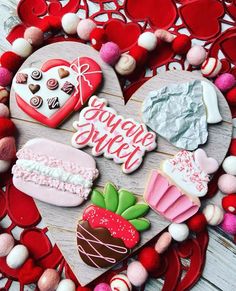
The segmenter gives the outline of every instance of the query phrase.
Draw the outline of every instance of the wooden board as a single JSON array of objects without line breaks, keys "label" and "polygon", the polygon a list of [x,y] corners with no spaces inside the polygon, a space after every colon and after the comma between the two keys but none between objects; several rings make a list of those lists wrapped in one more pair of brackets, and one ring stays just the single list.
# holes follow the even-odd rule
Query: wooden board
[{"label": "wooden board", "polygon": [[[77,43],[64,42],[50,45],[39,50],[26,60],[21,69],[27,67],[41,67],[42,63],[51,58],[63,58],[70,61],[79,56],[87,56],[91,57],[101,65],[104,75],[104,82],[98,93],[99,97],[106,98],[111,106],[120,114],[126,117],[133,117],[136,121],[141,121],[140,108],[142,101],[149,92],[173,82],[184,82],[198,78],[203,79],[199,74],[182,71],[175,71],[164,73],[154,77],[144,84],[132,97],[125,107],[122,94],[117,78],[113,69],[102,62],[97,52],[90,47]],[[50,229],[51,233],[61,249],[65,257],[75,274],[83,285],[87,284],[106,271],[105,269],[95,269],[85,265],[77,254],[76,243],[76,224],[83,211],[85,204],[81,207],[70,209],[54,207],[50,205],[36,201],[38,207],[46,224]],[[130,175],[123,174],[119,165],[117,165],[112,161],[101,157],[95,158],[100,172],[100,178],[96,181],[96,185],[103,186],[107,181],[111,181],[119,187],[126,188],[142,196],[146,181],[151,169],[158,168],[160,161],[175,154],[178,150],[161,138],[158,138],[158,147],[156,151],[147,154],[140,169]],[[72,122],[78,119],[79,113],[74,114],[58,129],[54,129],[46,128],[30,118],[22,111],[17,107],[14,95],[14,91],[12,89],[10,103],[12,119],[16,124],[19,131],[18,142],[19,147],[31,138],[38,137],[44,137],[67,144],[69,144],[72,134]],[[227,104],[222,94],[218,90],[218,96],[221,113],[224,121],[217,125],[209,126],[209,138],[207,143],[203,147],[209,155],[215,157],[220,164],[225,156],[231,140],[232,130],[231,114]],[[168,225],[168,222],[151,211],[149,217],[152,223],[152,229],[144,233],[140,246],[147,242]],[[90,154],[92,150],[88,148],[84,150]]]}]

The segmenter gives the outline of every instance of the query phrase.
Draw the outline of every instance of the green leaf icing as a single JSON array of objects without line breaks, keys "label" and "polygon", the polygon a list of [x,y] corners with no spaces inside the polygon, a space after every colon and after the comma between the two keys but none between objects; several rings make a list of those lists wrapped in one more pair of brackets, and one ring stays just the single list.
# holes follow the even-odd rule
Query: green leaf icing
[{"label": "green leaf icing", "polygon": [[119,200],[118,207],[116,211],[117,214],[121,214],[127,209],[132,206],[136,203],[136,197],[130,192],[126,190],[122,189],[120,189],[118,193],[119,193]]},{"label": "green leaf icing", "polygon": [[102,208],[106,208],[104,197],[102,193],[95,189],[92,192],[91,199],[92,203]]},{"label": "green leaf icing", "polygon": [[149,220],[144,218],[138,218],[140,219],[135,219],[128,221],[138,230],[136,231],[140,231],[141,232],[146,230],[149,229],[151,224]]},{"label": "green leaf icing", "polygon": [[116,212],[118,205],[119,201],[118,192],[114,185],[110,183],[107,183],[105,186],[104,192],[104,196],[106,208],[107,209],[113,212]]},{"label": "green leaf icing", "polygon": [[150,207],[146,204],[144,203],[140,203],[133,206],[132,206],[126,210],[120,215],[127,220],[132,220],[143,216],[148,212],[149,208]]}]

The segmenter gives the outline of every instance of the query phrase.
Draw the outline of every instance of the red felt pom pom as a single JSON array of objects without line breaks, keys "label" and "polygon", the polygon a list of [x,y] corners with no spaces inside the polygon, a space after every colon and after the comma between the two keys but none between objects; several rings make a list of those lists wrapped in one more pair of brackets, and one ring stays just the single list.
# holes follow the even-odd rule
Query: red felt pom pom
[{"label": "red felt pom pom", "polygon": [[76,291],[92,291],[92,289],[87,287],[83,287],[79,286],[80,287],[77,287]]},{"label": "red felt pom pom", "polygon": [[12,51],[8,51],[3,53],[0,60],[1,66],[6,68],[10,71],[12,72],[16,72],[18,70],[21,65],[23,61],[23,59],[19,56],[13,52]]},{"label": "red felt pom pom", "polygon": [[153,272],[159,268],[160,264],[160,255],[156,252],[154,248],[150,247],[146,247],[139,253],[138,258],[138,259],[140,262],[148,272]]},{"label": "red felt pom pom", "polygon": [[232,139],[231,144],[229,150],[229,154],[232,155],[236,156],[236,138],[234,139]]},{"label": "red felt pom pom", "polygon": [[104,43],[107,42],[107,36],[105,30],[102,28],[94,28],[90,34],[90,40],[92,47],[99,51]]},{"label": "red felt pom pom", "polygon": [[231,89],[226,93],[226,94],[225,96],[227,101],[228,101],[229,104],[235,106],[236,104],[236,87],[235,87]]},{"label": "red felt pom pom", "polygon": [[4,118],[0,118],[0,138],[6,137],[9,136],[14,136],[15,132],[16,129],[14,124],[10,119]]},{"label": "red felt pom pom", "polygon": [[225,211],[233,214],[236,214],[236,194],[230,194],[226,196],[222,199],[222,206]]},{"label": "red felt pom pom", "polygon": [[144,48],[139,46],[140,45],[136,45],[130,49],[129,53],[136,61],[137,66],[141,66],[145,64],[147,60],[148,55],[148,51]]},{"label": "red felt pom pom", "polygon": [[190,230],[197,233],[201,232],[205,229],[207,225],[207,221],[205,215],[202,213],[198,213],[193,216],[187,221],[187,224]]},{"label": "red felt pom pom", "polygon": [[181,55],[183,55],[187,53],[191,47],[191,41],[190,37],[184,34],[180,34],[173,40],[172,44],[172,48],[175,53]]}]

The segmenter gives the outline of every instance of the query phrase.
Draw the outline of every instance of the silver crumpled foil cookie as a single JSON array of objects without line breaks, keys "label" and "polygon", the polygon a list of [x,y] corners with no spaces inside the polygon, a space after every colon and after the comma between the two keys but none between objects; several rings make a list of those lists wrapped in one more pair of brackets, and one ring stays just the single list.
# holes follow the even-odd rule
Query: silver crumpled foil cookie
[{"label": "silver crumpled foil cookie", "polygon": [[144,101],[142,107],[142,118],[145,124],[158,134],[177,147],[188,150],[195,150],[200,144],[204,144],[207,140],[208,135],[207,126],[207,119],[205,106],[203,100],[203,89],[200,80],[195,80],[193,81],[184,83],[172,84],[162,88],[159,90],[150,92],[148,96]]}]

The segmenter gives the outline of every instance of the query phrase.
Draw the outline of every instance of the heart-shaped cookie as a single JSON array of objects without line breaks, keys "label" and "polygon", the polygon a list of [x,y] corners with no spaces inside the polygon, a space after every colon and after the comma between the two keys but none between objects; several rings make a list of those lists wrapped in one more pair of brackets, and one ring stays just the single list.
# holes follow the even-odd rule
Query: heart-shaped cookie
[{"label": "heart-shaped cookie", "polygon": [[201,149],[197,149],[194,153],[194,157],[196,162],[201,169],[206,173],[208,174],[212,174],[212,173],[216,172],[219,166],[218,162],[213,158],[207,156],[206,152],[205,151]]},{"label": "heart-shaped cookie", "polygon": [[85,57],[79,57],[71,63],[60,59],[53,59],[48,61],[42,66],[41,70],[37,68],[27,68],[17,73],[13,81],[13,87],[15,91],[16,100],[19,107],[28,115],[41,123],[50,127],[56,127],[74,111],[78,110],[86,103],[88,99],[96,90],[100,84],[102,79],[102,72],[100,66],[92,59]]}]

